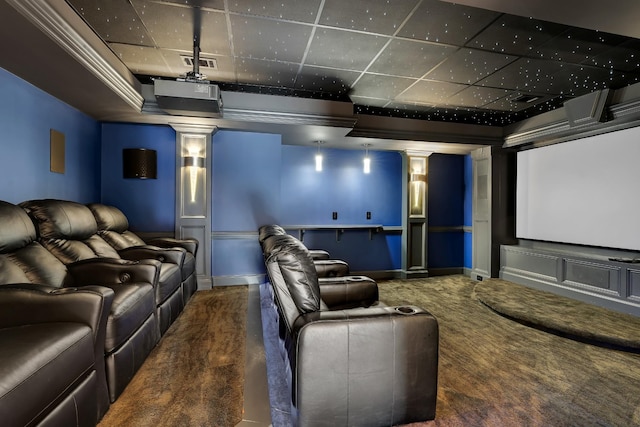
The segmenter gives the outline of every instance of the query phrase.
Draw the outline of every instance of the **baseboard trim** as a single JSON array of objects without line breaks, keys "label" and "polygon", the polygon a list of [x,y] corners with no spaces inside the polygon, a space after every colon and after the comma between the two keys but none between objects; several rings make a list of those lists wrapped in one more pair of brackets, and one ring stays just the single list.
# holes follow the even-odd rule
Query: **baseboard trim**
[{"label": "baseboard trim", "polygon": [[257,274],[255,275],[249,275],[227,276],[214,276],[212,279],[212,286],[224,286],[247,285],[260,285],[266,281],[266,274]]},{"label": "baseboard trim", "polygon": [[462,267],[447,267],[445,268],[430,268],[429,271],[429,277],[438,276],[453,275],[464,274],[466,270]]}]

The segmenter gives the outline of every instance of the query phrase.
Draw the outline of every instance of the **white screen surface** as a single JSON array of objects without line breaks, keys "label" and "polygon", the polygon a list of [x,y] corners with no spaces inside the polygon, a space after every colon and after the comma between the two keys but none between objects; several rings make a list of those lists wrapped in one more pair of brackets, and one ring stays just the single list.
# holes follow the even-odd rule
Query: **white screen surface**
[{"label": "white screen surface", "polygon": [[539,240],[622,249],[640,250],[640,127],[619,131],[519,152],[517,157],[516,232],[518,238]]}]

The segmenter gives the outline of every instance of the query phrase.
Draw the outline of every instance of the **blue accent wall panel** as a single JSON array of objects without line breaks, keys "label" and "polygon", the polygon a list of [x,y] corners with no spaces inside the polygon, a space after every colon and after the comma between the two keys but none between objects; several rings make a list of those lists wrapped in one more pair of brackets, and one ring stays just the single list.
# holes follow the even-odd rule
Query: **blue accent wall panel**
[{"label": "blue accent wall panel", "polygon": [[429,238],[428,264],[429,268],[453,268],[462,266],[464,262],[464,233],[460,232],[439,232],[437,233],[429,233],[428,240]]},{"label": "blue accent wall panel", "polygon": [[432,154],[429,158],[429,171],[428,212],[429,226],[459,226],[463,225],[464,217],[464,193],[465,189],[464,174],[464,157],[459,155],[439,154]]},{"label": "blue accent wall panel", "polygon": [[[3,69],[0,69],[0,169],[4,178],[0,181],[0,199],[14,203],[18,203],[26,200],[44,198],[56,198],[77,201],[83,203],[98,201],[100,197],[100,137],[99,124],[93,119]],[[50,172],[50,132],[51,128],[65,135],[65,174]]]},{"label": "blue accent wall panel", "polygon": [[[464,225],[467,227],[472,227],[473,207],[472,208],[473,198],[473,163],[471,155],[466,155],[464,158],[464,179],[465,183],[464,206]],[[464,267],[470,269],[472,268],[472,232],[465,232],[464,241]]]},{"label": "blue accent wall panel", "polygon": [[[129,221],[130,229],[138,231],[174,232],[175,224],[175,194],[176,176],[175,171],[176,141],[176,132],[169,126],[157,125],[113,123],[103,123],[102,128],[102,203],[116,206],[124,212]],[[123,179],[122,152],[124,148],[145,148],[157,151],[157,179]]]},{"label": "blue accent wall panel", "polygon": [[[356,150],[320,149],[323,156],[323,171],[315,172],[315,160],[316,148],[297,146],[282,146],[281,192],[281,201],[282,223],[288,225],[378,224],[389,225],[401,225],[402,181],[402,161],[399,153],[374,151],[369,153],[371,160],[371,174],[363,174],[363,166],[364,150]],[[331,216],[334,211],[338,213],[338,219],[334,221]],[[371,212],[371,220],[366,219],[366,211]]]},{"label": "blue accent wall panel", "polygon": [[212,231],[257,231],[260,225],[278,223],[280,214],[280,178],[281,156],[281,135],[232,131],[220,131],[213,135],[212,210],[213,214]]},{"label": "blue accent wall panel", "polygon": [[261,249],[256,239],[236,238],[238,239],[226,239],[214,239],[212,242],[212,268],[213,276],[238,276],[245,275],[264,274],[266,270]]}]

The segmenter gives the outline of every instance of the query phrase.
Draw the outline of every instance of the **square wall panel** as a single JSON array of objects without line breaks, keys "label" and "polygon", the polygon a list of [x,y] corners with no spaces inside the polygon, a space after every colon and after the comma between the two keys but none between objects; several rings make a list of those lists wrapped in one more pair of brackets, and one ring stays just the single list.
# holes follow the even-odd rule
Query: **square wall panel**
[{"label": "square wall panel", "polygon": [[247,58],[274,60],[300,63],[304,56],[312,28],[311,26],[252,17],[246,17],[238,15],[231,15],[231,22],[235,52],[236,56]]},{"label": "square wall panel", "polygon": [[446,100],[457,93],[467,88],[467,85],[452,83],[427,80],[421,80],[407,90],[396,98],[396,101],[411,102],[425,104],[439,104],[446,103]]},{"label": "square wall panel", "polygon": [[317,28],[306,59],[306,64],[322,66],[347,70],[362,71],[367,67],[389,39],[386,37],[371,35],[355,32],[324,28]]},{"label": "square wall panel", "polygon": [[497,71],[517,59],[517,57],[509,55],[471,49],[460,49],[426,76],[428,79],[467,84],[473,84],[485,77]]},{"label": "square wall panel", "polygon": [[424,0],[418,9],[400,30],[397,36],[448,44],[462,46],[501,14],[499,13],[477,8],[459,5],[437,0]]},{"label": "square wall panel", "polygon": [[314,23],[318,14],[319,7],[322,0],[287,0],[269,1],[265,0],[261,1],[249,0],[228,0],[229,11],[234,13],[272,18],[310,23]]},{"label": "square wall panel", "polygon": [[456,51],[455,47],[441,45],[417,41],[402,39],[393,39],[371,66],[368,71],[376,73],[419,78],[423,76],[444,60],[448,55],[452,54]]},{"label": "square wall panel", "polygon": [[393,35],[397,30],[417,3],[417,0],[390,0],[384,1],[356,0],[345,1],[343,0],[325,0],[321,18],[318,23],[324,25],[341,28],[351,29],[380,34]]},{"label": "square wall panel", "polygon": [[411,85],[416,82],[416,79],[373,74],[364,74],[356,83],[353,87],[352,94],[358,96],[364,96],[391,100],[404,91]]}]

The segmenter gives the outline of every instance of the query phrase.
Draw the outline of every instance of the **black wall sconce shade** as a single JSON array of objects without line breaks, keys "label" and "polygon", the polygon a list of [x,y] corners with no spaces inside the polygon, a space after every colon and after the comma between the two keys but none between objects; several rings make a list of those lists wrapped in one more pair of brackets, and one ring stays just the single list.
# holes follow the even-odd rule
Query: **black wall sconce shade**
[{"label": "black wall sconce shade", "polygon": [[131,148],[127,149],[123,149],[123,178],[153,179],[157,179],[157,154],[155,150],[140,148]]}]

